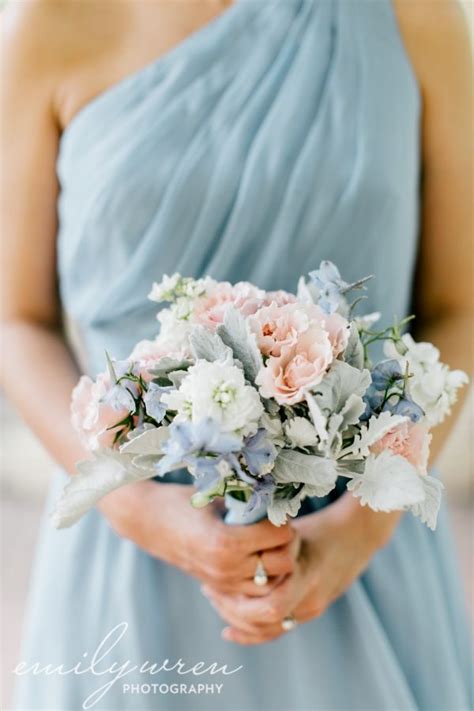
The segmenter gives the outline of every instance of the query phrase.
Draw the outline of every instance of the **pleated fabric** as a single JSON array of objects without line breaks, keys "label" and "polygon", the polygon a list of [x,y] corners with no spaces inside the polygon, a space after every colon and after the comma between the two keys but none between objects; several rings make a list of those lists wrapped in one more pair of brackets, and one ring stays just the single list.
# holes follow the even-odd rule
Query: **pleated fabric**
[{"label": "pleated fabric", "polygon": [[[137,340],[156,334],[155,305],[146,300],[151,283],[167,273],[251,281],[264,288],[295,290],[297,279],[327,259],[335,261],[348,281],[374,273],[365,309],[382,311],[388,321],[409,313],[418,235],[420,164],[420,92],[401,40],[390,0],[238,0],[230,9],[147,66],[105,91],[82,109],[63,134],[57,168],[60,182],[58,250],[58,276],[64,308],[78,329],[91,375],[104,368],[104,351],[125,358]],[[469,645],[464,600],[444,509],[435,534],[406,514],[389,545],[376,554],[367,572],[322,616],[274,642],[256,647],[243,647],[220,641],[223,624],[192,579],[115,535],[101,515],[93,511],[72,529],[56,532],[46,517],[67,476],[57,471],[46,509],[32,583],[22,661],[71,668],[88,660],[113,627],[126,623],[126,631],[98,665],[105,673],[25,674],[18,679],[16,708],[73,711],[115,675],[106,671],[111,665],[176,662],[226,665],[234,674],[129,673],[89,700],[99,711],[310,711],[464,711],[472,707]],[[224,684],[219,693],[155,692],[130,693],[123,685]],[[314,499],[309,508],[316,509],[330,502]]]}]

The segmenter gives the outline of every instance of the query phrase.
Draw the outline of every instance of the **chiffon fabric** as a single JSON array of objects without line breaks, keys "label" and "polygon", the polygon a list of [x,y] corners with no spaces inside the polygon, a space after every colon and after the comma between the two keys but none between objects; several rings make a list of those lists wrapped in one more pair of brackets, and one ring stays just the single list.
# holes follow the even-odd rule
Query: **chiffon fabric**
[{"label": "chiffon fabric", "polygon": [[[249,280],[266,289],[295,289],[298,277],[317,267],[323,258],[335,261],[347,281],[374,274],[364,310],[381,310],[389,320],[409,313],[419,224],[420,144],[420,91],[406,54],[389,0],[241,0],[155,61],[100,94],[78,113],[62,136],[57,169],[60,182],[58,250],[58,273],[63,307],[78,329],[87,371],[92,374],[104,368],[104,351],[125,358],[137,340],[156,335],[156,305],[146,300],[152,282],[174,272],[197,277],[208,274],[219,280]],[[220,640],[224,624],[201,593],[199,583],[175,568],[147,555],[131,542],[118,537],[99,513],[92,511],[73,529],[54,531],[47,516],[67,477],[58,471],[46,507],[32,583],[22,661],[71,669],[81,661],[84,668],[108,633],[124,622],[127,630],[92,671],[60,674],[26,673],[18,677],[16,708],[71,711],[88,706],[103,711],[359,711],[463,711],[471,708],[468,626],[445,510],[434,534],[407,513],[389,544],[374,556],[369,568],[325,614],[270,643],[250,648]],[[89,696],[112,679],[111,664],[165,663],[216,664],[236,673],[179,673],[179,669],[152,674],[136,670],[115,681],[101,698]],[[324,499],[311,501],[306,511],[332,503]]]}]

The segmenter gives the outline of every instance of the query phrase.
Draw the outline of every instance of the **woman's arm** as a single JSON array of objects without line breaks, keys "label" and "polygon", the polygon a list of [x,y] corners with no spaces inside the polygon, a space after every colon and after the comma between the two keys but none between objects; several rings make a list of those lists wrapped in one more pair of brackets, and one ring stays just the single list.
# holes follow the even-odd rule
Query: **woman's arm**
[{"label": "woman's arm", "polygon": [[[473,92],[472,49],[463,10],[457,0],[435,0],[429,3],[397,0],[398,16],[405,43],[419,81],[423,102],[422,147],[423,180],[422,185],[422,229],[415,289],[415,339],[432,342],[441,350],[441,359],[452,367],[472,372],[474,362],[473,219]],[[435,429],[431,451],[433,463],[440,452],[455,421],[453,416]],[[454,411],[459,412],[466,394],[465,389]]]},{"label": "woman's arm", "polygon": [[[1,148],[3,163],[1,179],[2,259],[1,301],[2,383],[5,393],[54,458],[67,471],[73,475],[76,461],[86,456],[70,423],[70,395],[78,377],[78,369],[63,337],[56,277],[56,246],[58,186],[55,169],[60,134],[57,117],[58,97],[65,81],[62,75],[63,57],[69,56],[76,40],[74,32],[67,33],[68,23],[63,23],[59,35],[66,46],[58,46],[58,12],[62,12],[62,3],[35,2],[19,4],[6,14],[4,27]],[[257,564],[257,550],[267,550],[266,563],[270,575],[278,576],[291,572],[295,566],[297,537],[290,525],[278,530],[266,522],[247,528],[226,526],[212,508],[197,512],[189,505],[190,491],[188,486],[142,482],[115,492],[104,499],[100,507],[117,533],[131,540],[152,555],[178,566],[204,581],[218,583],[229,589],[253,590],[252,580]]]},{"label": "woman's arm", "polygon": [[[417,337],[432,341],[440,348],[443,360],[453,367],[472,370],[473,320],[472,182],[473,178],[472,131],[472,88],[470,46],[464,18],[460,6],[451,0],[396,0],[395,4],[403,37],[420,85],[423,101],[423,135],[422,236],[416,285]],[[305,622],[322,614],[332,602],[344,592],[367,566],[377,550],[388,542],[401,516],[398,512],[387,514],[374,512],[347,493],[337,501],[319,512],[297,519],[294,523],[302,539],[300,563],[296,571],[265,598],[254,599],[239,595],[224,595],[218,588],[206,586],[204,592],[230,626],[224,632],[224,638],[243,644],[259,644],[283,635],[281,619],[292,613],[298,622]],[[441,427],[436,439],[436,449],[442,446],[448,428]]]},{"label": "woman's arm", "polygon": [[32,9],[30,13],[7,12],[4,19],[1,104],[3,169],[1,173],[2,267],[1,295],[2,335],[2,386],[6,394],[58,462],[71,472],[78,457],[83,454],[66,416],[71,389],[78,377],[77,369],[61,335],[61,312],[57,294],[55,270],[55,240],[57,225],[56,204],[58,189],[55,167],[59,136],[54,114],[54,97],[58,71],[46,46],[47,38],[39,43],[37,34],[42,29],[34,24],[42,16]]}]

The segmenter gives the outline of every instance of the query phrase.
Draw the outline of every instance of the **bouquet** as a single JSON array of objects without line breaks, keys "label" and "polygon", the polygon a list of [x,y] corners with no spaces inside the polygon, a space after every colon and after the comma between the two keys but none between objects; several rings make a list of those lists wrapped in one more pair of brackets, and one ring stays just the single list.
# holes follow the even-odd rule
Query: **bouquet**
[{"label": "bouquet", "polygon": [[[378,314],[354,316],[360,298],[350,302],[351,293],[366,289],[367,278],[351,284],[344,281],[334,263],[323,261],[320,268],[299,281],[297,295],[283,291],[266,292],[249,283],[218,282],[210,278],[194,279],[175,274],[154,285],[148,298],[168,305],[159,311],[160,333],[154,340],[139,341],[126,361],[107,358],[107,368],[94,379],[82,376],[72,396],[72,421],[91,457],[77,464],[78,474],[70,478],[52,516],[56,527],[70,526],[112,490],[135,481],[158,477],[186,467],[195,481],[191,503],[199,508],[223,496],[228,523],[250,523],[265,516],[278,527],[297,514],[305,497],[324,497],[334,489],[340,476],[347,480],[347,490],[375,511],[409,510],[434,530],[443,487],[439,480],[427,474],[431,429],[447,416],[461,386],[467,382],[467,375],[440,362],[438,349],[428,343],[418,343],[402,331],[409,319],[377,331]],[[371,350],[376,342],[383,342],[385,358],[372,363]]]}]

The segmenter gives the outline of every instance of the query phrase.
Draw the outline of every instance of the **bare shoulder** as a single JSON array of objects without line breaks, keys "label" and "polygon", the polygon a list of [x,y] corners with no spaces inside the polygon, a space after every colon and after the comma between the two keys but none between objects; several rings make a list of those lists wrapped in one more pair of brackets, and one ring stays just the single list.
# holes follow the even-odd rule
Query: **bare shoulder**
[{"label": "bare shoulder", "polygon": [[16,86],[25,93],[31,87],[53,102],[60,101],[61,93],[65,85],[85,68],[101,61],[101,57],[110,53],[117,42],[125,33],[130,3],[104,2],[100,0],[23,0],[8,4],[3,14],[2,29],[2,66],[3,80],[9,88]]},{"label": "bare shoulder", "polygon": [[459,0],[392,0],[405,46],[422,89],[429,92],[432,86],[440,86],[445,79],[463,79],[470,76],[472,62],[471,45],[466,15]]}]

